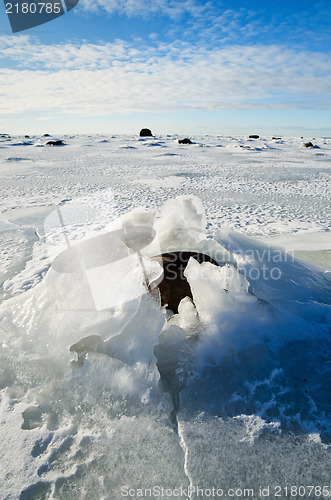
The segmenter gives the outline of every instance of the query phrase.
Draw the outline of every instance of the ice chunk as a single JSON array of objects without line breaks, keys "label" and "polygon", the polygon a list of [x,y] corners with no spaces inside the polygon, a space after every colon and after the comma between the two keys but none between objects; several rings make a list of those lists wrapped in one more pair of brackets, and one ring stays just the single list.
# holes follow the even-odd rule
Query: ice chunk
[{"label": "ice chunk", "polygon": [[150,256],[155,255],[169,251],[190,250],[196,246],[201,240],[205,238],[205,232],[206,221],[205,212],[201,200],[194,196],[184,195],[176,198],[167,200],[160,210],[160,217],[156,219],[154,227],[157,234],[157,240],[144,250],[145,254]]},{"label": "ice chunk", "polygon": [[249,284],[243,275],[241,275],[237,269],[232,266],[228,265],[221,267],[217,267],[206,261],[200,265],[195,259],[191,258],[184,273],[190,285],[194,301],[201,321],[208,323],[220,313],[224,314],[230,311],[236,312],[238,308],[242,310],[249,304],[256,302],[256,298],[248,293],[248,288]]},{"label": "ice chunk", "polygon": [[142,299],[139,307],[136,313],[120,334],[112,338],[107,344],[107,354],[120,360],[127,364],[132,365],[139,363],[149,364],[155,361],[153,350],[157,342],[158,336],[164,324],[164,317],[161,311],[150,295],[145,295]]},{"label": "ice chunk", "polygon": [[245,277],[234,266],[228,265],[217,267],[208,262],[200,264],[191,257],[185,273],[192,291],[193,298],[201,325],[197,330],[199,340],[197,345],[198,365],[203,366],[207,364],[217,364],[221,362],[223,356],[235,351],[240,350],[261,340],[265,334],[265,321],[269,314],[268,309],[253,295],[248,290],[249,284]]},{"label": "ice chunk", "polygon": [[138,207],[133,210],[121,216],[121,223],[123,228],[135,226],[143,226],[152,227],[154,223],[156,215],[156,210],[148,210],[143,207]]},{"label": "ice chunk", "polygon": [[154,231],[147,227],[138,226],[110,232],[100,235],[73,246],[56,258],[52,267],[55,272],[85,275],[92,295],[95,307],[98,310],[119,306],[125,302],[137,299],[147,293],[149,284],[159,278],[162,273],[162,268],[158,263],[142,257],[139,252],[140,248],[146,246],[154,237]]}]

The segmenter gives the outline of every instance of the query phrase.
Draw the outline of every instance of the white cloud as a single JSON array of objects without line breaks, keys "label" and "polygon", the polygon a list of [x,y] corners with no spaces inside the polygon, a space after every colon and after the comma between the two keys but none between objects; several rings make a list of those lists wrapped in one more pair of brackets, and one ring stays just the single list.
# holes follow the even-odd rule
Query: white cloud
[{"label": "white cloud", "polygon": [[0,56],[16,64],[14,69],[8,67],[0,71],[1,93],[0,112],[6,114],[20,113],[31,111],[96,116],[137,111],[152,112],[191,110],[205,110],[271,108],[330,109],[331,99],[330,77],[331,69],[330,59],[324,54],[318,53],[300,52],[276,46],[232,46],[221,48],[194,47],[183,42],[176,42],[170,45],[160,44],[138,48],[132,44],[120,40],[114,43],[98,44],[85,43],[81,44],[43,45],[27,35],[19,37],[0,37],[0,43],[3,48]]},{"label": "white cloud", "polygon": [[193,0],[116,0],[80,0],[78,7],[80,11],[102,14],[103,13],[125,15],[129,17],[148,17],[151,15],[160,14],[169,16],[171,18],[175,19],[182,15],[182,14],[189,13],[194,16],[198,16],[204,11],[206,7],[197,5]]}]

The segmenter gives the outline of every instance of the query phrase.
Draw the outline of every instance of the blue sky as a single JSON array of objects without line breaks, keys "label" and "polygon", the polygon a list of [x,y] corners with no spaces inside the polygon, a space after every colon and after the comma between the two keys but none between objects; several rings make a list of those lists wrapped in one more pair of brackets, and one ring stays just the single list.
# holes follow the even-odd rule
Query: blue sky
[{"label": "blue sky", "polygon": [[331,136],[331,4],[329,0],[210,1],[192,0],[80,0],[79,4],[69,13],[44,25],[12,35],[4,6],[0,3],[0,132],[19,133],[41,133],[46,130],[55,133],[123,133],[136,134],[140,128],[148,126],[156,134],[178,133],[185,134],[239,134],[258,133],[268,135]]}]

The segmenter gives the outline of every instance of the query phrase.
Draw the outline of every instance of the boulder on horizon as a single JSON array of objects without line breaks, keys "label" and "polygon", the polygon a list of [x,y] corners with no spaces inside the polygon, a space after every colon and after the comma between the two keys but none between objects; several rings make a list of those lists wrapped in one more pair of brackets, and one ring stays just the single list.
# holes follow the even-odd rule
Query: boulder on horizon
[{"label": "boulder on horizon", "polygon": [[178,140],[178,143],[181,144],[192,144],[192,142],[189,138],[186,138]]},{"label": "boulder on horizon", "polygon": [[50,137],[50,134],[46,133],[42,136],[46,137]]},{"label": "boulder on horizon", "polygon": [[61,140],[51,140],[47,142],[46,141],[46,145],[51,146],[60,146],[64,145],[63,141]]},{"label": "boulder on horizon", "polygon": [[140,137],[153,137],[153,135],[150,129],[144,128],[145,129],[141,129],[140,133]]},{"label": "boulder on horizon", "polygon": [[253,139],[259,139],[259,135],[253,134],[248,136],[250,137],[248,138]]}]

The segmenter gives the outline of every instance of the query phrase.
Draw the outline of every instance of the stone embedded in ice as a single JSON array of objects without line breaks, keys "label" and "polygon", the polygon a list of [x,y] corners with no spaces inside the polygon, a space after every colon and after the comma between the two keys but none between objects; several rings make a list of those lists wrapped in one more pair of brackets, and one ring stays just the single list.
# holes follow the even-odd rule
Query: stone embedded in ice
[{"label": "stone embedded in ice", "polygon": [[185,275],[185,269],[189,261],[193,257],[198,263],[206,262],[210,262],[216,266],[218,265],[212,258],[207,255],[196,252],[180,251],[182,252],[175,251],[177,252],[170,252],[157,256],[151,258],[157,262],[163,267],[163,274],[162,281],[158,280],[157,282],[161,297],[161,305],[165,306],[175,313],[178,313],[178,307],[181,300],[186,297],[192,298],[192,293]]}]

